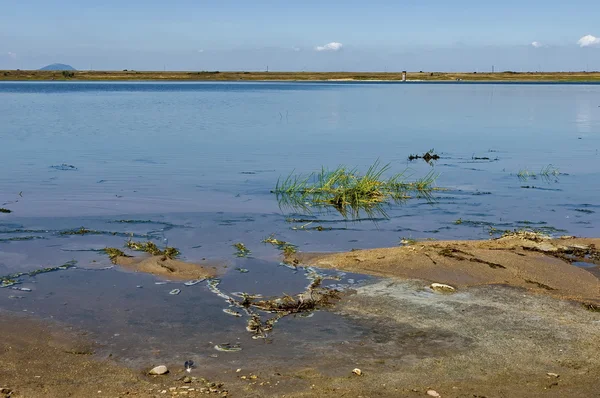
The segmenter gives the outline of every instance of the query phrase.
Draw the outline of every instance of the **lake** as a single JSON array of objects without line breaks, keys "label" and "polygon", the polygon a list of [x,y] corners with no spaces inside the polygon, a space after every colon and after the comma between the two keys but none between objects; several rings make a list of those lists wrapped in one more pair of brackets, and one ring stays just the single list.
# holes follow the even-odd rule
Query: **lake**
[{"label": "lake", "polygon": [[[77,261],[77,268],[24,279],[22,284],[30,293],[0,288],[0,308],[57,320],[90,331],[110,350],[119,350],[121,359],[140,366],[148,356],[139,350],[140,342],[165,351],[168,359],[184,361],[188,356],[211,356],[215,340],[241,341],[247,360],[263,356],[266,349],[246,334],[243,321],[222,313],[227,304],[204,285],[184,288],[179,281],[163,285],[153,276],[121,272],[100,250],[108,246],[121,247],[130,234],[179,248],[183,259],[193,262],[203,259],[228,262],[228,272],[221,277],[221,287],[231,292],[238,290],[267,295],[301,292],[308,282],[303,269],[293,270],[280,266],[279,251],[261,241],[271,234],[297,245],[300,251],[324,252],[399,245],[401,239],[486,239],[512,229],[534,228],[554,236],[569,235],[598,236],[600,231],[600,85],[524,84],[256,83],[150,83],[0,82],[0,160],[0,206],[13,212],[0,214],[0,276]],[[412,179],[435,173],[438,190],[431,198],[417,198],[388,206],[375,219],[347,220],[333,209],[314,208],[311,214],[280,205],[272,191],[280,177],[344,165],[364,171],[377,160]],[[319,311],[311,318],[296,318],[280,322],[268,351],[272,361],[302,354],[341,339],[359,338],[369,330],[333,314]],[[370,279],[364,276],[330,272],[346,285]],[[408,160],[409,155],[431,150],[440,156],[438,161]],[[251,258],[237,258],[232,243],[243,242],[251,251]],[[83,227],[98,232],[81,236],[61,233]],[[179,295],[167,294],[176,287],[182,288]],[[293,332],[303,324],[305,333]]]}]

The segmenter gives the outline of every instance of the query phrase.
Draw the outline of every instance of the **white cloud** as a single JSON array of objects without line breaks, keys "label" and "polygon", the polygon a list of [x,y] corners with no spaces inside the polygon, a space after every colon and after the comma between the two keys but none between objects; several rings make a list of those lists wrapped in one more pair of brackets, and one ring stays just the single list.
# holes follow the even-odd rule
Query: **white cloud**
[{"label": "white cloud", "polygon": [[7,54],[9,58],[13,59],[13,60],[17,58],[17,54],[13,52],[8,52]]},{"label": "white cloud", "polygon": [[535,48],[538,48],[543,47],[543,44],[537,41],[535,41],[531,43],[531,46]]},{"label": "white cloud", "polygon": [[298,47],[294,47],[292,48],[294,52],[300,52],[301,50],[302,49]]},{"label": "white cloud", "polygon": [[343,45],[342,43],[336,42],[332,42],[321,46],[319,46],[315,47],[315,50],[320,52],[325,51],[330,51],[334,52],[339,51],[342,49]]},{"label": "white cloud", "polygon": [[202,49],[197,50],[198,53],[202,53],[205,51]]},{"label": "white cloud", "polygon": [[580,47],[599,46],[600,46],[600,38],[596,37],[592,35],[586,35],[579,39],[577,43]]}]

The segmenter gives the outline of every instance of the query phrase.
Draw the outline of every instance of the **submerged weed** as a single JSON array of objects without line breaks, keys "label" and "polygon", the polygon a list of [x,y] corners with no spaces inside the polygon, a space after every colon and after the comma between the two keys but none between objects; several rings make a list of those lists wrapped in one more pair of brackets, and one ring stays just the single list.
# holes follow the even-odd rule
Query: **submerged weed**
[{"label": "submerged weed", "polygon": [[386,179],[382,176],[390,170],[390,165],[381,165],[378,160],[367,171],[364,175],[359,173],[356,169],[351,169],[341,166],[331,171],[323,168],[320,173],[305,176],[293,174],[284,179],[279,179],[274,190],[280,205],[310,213],[311,206],[330,206],[334,208],[345,218],[358,219],[361,210],[371,217],[378,213],[388,219],[382,205],[393,202],[397,203],[410,199],[412,194],[421,197],[430,198],[437,175],[432,171],[423,178],[407,183],[404,173],[396,174]]},{"label": "submerged weed", "polygon": [[14,285],[20,283],[19,278],[26,276],[32,277],[40,274],[52,272],[61,270],[65,270],[74,267],[77,263],[75,260],[64,263],[62,266],[50,267],[42,268],[27,272],[21,272],[7,275],[3,276],[0,276],[0,288],[9,287]]},{"label": "submerged weed", "polygon": [[9,214],[7,213],[12,213],[12,210],[11,210],[4,208],[0,208],[0,213],[4,213]]},{"label": "submerged weed", "polygon": [[232,245],[236,250],[236,251],[235,255],[238,257],[247,257],[251,252],[243,243],[239,242]]},{"label": "submerged weed", "polygon": [[294,245],[288,242],[279,240],[274,237],[274,235],[270,235],[270,236],[266,238],[261,242],[266,243],[268,243],[276,247],[277,247],[277,249],[281,250],[284,255],[285,256],[289,256],[296,253],[298,248]]},{"label": "submerged weed", "polygon": [[88,229],[84,227],[82,227],[78,229],[64,230],[59,232],[59,235],[65,236],[82,235],[102,235],[113,236],[130,237],[134,237],[132,236],[143,238],[148,236],[144,235],[122,232],[110,231],[105,231]]},{"label": "submerged weed", "polygon": [[23,241],[35,240],[40,239],[46,239],[46,238],[39,236],[18,236],[20,237],[0,238],[0,242]]}]

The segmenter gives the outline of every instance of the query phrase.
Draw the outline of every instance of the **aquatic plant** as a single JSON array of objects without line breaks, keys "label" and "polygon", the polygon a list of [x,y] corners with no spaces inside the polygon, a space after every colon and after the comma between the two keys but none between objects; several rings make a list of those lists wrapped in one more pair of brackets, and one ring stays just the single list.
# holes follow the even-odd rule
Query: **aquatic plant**
[{"label": "aquatic plant", "polygon": [[0,208],[0,213],[12,213],[12,210],[11,210],[4,208]]},{"label": "aquatic plant", "polygon": [[266,243],[268,243],[276,247],[277,247],[277,249],[281,250],[285,257],[293,254],[297,252],[297,246],[285,241],[282,241],[275,238],[274,235],[270,235],[270,236],[266,238],[261,242]]},{"label": "aquatic plant", "polygon": [[239,242],[232,245],[236,250],[236,251],[235,255],[238,257],[247,257],[251,252],[243,243]]},{"label": "aquatic plant", "polygon": [[551,177],[557,177],[561,175],[559,169],[550,164],[541,169],[539,173],[536,173],[526,168],[519,171],[517,175],[519,179],[525,181],[530,178],[535,179],[540,178],[548,182],[553,178]]},{"label": "aquatic plant", "polygon": [[429,163],[433,160],[438,160],[440,159],[439,155],[436,154],[434,149],[431,149],[425,153],[421,155],[417,155],[413,154],[409,155],[408,160],[411,161],[418,159],[422,159],[428,163]]},{"label": "aquatic plant", "polygon": [[39,236],[18,236],[20,237],[0,238],[0,242],[23,241],[26,241],[40,239],[46,239],[46,238]]},{"label": "aquatic plant", "polygon": [[63,230],[59,232],[59,235],[65,236],[80,235],[104,235],[111,236],[132,237],[145,238],[149,235],[141,234],[136,234],[128,232],[104,231],[98,230],[94,230],[82,227],[78,229]]},{"label": "aquatic plant", "polygon": [[161,256],[165,256],[168,258],[175,258],[180,254],[179,250],[173,247],[167,247],[163,250],[159,249],[157,245],[151,241],[143,242],[137,242],[132,240],[128,240],[125,245],[129,249],[137,251],[141,251],[149,253],[153,255]]},{"label": "aquatic plant", "polygon": [[112,263],[116,263],[117,256],[118,257],[129,257],[129,256],[119,249],[115,248],[107,247],[102,250],[109,256],[109,257]]},{"label": "aquatic plant", "polygon": [[3,276],[0,276],[0,288],[9,287],[14,285],[20,283],[19,278],[26,276],[32,277],[40,274],[64,270],[74,267],[78,263],[73,260],[68,262],[67,262],[60,266],[42,268],[26,272],[15,273]]},{"label": "aquatic plant", "polygon": [[333,170],[322,169],[320,173],[314,173],[307,176],[290,174],[287,178],[278,180],[275,189],[271,192],[277,194],[277,199],[281,207],[288,207],[310,213],[311,206],[331,206],[345,218],[357,219],[363,210],[370,217],[378,214],[388,218],[382,206],[386,203],[397,203],[410,199],[412,193],[422,197],[430,198],[437,175],[432,171],[422,178],[411,182],[406,181],[405,173],[399,173],[385,179],[384,174],[390,170],[390,164],[382,165],[377,161],[369,168],[365,174],[361,174],[355,169],[349,169],[344,166],[340,166]]}]

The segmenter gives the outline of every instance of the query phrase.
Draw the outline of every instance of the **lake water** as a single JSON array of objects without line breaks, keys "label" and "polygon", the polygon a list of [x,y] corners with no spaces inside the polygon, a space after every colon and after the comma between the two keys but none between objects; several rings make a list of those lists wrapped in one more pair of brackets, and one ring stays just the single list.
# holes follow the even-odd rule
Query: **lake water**
[{"label": "lake water", "polygon": [[[143,361],[146,355],[132,347],[141,339],[168,352],[173,360],[195,355],[208,356],[216,339],[243,339],[244,355],[264,355],[244,329],[244,322],[222,313],[225,303],[204,285],[183,289],[179,296],[167,295],[174,285],[156,285],[157,278],[109,269],[110,260],[96,251],[107,246],[121,246],[129,232],[180,248],[184,259],[194,262],[204,258],[230,262],[230,271],[221,278],[225,289],[267,294],[298,293],[308,284],[303,271],[295,273],[279,264],[278,250],[260,241],[271,234],[297,245],[301,251],[334,251],[398,245],[401,238],[484,239],[500,230],[531,227],[556,235],[598,236],[600,231],[600,85],[277,83],[34,83],[0,83],[0,206],[13,212],[0,215],[0,275],[77,261],[78,268],[25,279],[21,286],[33,289],[26,293],[0,288],[0,308],[52,318],[92,331],[104,345],[123,350],[124,360]],[[416,199],[386,208],[387,218],[349,222],[334,211],[300,214],[280,206],[271,192],[279,177],[345,165],[364,170],[378,159],[391,165],[393,171],[417,178],[433,170],[438,174],[435,200]],[[319,312],[314,317],[282,321],[273,336],[272,355],[295,355],[317,340],[324,344],[369,332],[331,313]],[[407,161],[409,154],[422,154],[432,148],[442,157],[437,162]],[[236,259],[231,244],[243,241],[252,252],[252,259]],[[519,171],[538,173],[551,165],[556,172],[548,178],[518,178]],[[106,234],[63,236],[59,232],[84,227]],[[299,324],[309,326],[301,337],[293,332]],[[152,221],[143,223],[115,223],[119,220]],[[236,267],[248,268],[247,275],[232,270]],[[342,280],[363,278],[355,275],[342,275]],[[290,218],[315,221],[293,222]]]}]

